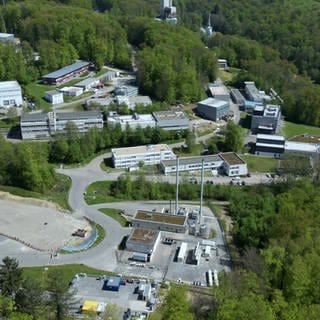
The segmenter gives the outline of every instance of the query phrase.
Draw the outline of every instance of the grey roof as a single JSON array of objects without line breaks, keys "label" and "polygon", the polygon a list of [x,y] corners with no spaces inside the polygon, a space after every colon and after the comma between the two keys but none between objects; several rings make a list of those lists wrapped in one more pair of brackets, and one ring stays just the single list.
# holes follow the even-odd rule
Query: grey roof
[{"label": "grey roof", "polygon": [[95,117],[101,117],[102,119],[102,115],[100,111],[96,110],[91,110],[89,111],[68,112],[62,112],[56,113],[56,115],[57,119],[62,120],[74,120],[85,119]]},{"label": "grey roof", "polygon": [[[197,164],[202,162],[202,159],[204,159],[204,162],[211,162],[222,161],[222,159],[219,154],[214,154],[216,155],[199,156],[193,157],[189,157],[179,158],[179,165],[186,165],[193,164]],[[175,166],[176,164],[176,160],[163,160],[161,163],[165,166]]]},{"label": "grey roof", "polygon": [[167,110],[168,111],[159,111],[153,112],[153,114],[157,121],[166,120],[183,119],[189,119],[183,111]]},{"label": "grey roof", "polygon": [[64,94],[62,92],[55,90],[50,90],[52,91],[48,91],[44,93],[49,95],[53,96],[51,95],[55,95],[60,94],[58,95]]},{"label": "grey roof", "polygon": [[[91,118],[102,118],[102,115],[100,111],[96,110],[92,110],[88,111],[68,112],[62,112],[56,113],[56,118],[59,120],[77,120]],[[47,119],[49,114],[45,113],[30,113],[28,114],[23,114],[21,117],[21,122],[39,121],[43,121]]]},{"label": "grey roof", "polygon": [[99,79],[95,79],[95,78],[90,77],[88,78],[87,78],[75,84],[75,86],[86,86],[98,81],[99,81]]},{"label": "grey roof", "polygon": [[52,78],[54,79],[59,78],[77,70],[84,67],[89,65],[90,63],[91,62],[83,61],[78,61],[74,63],[65,67],[48,74],[47,74],[41,77],[46,78]]},{"label": "grey roof", "polygon": [[47,117],[47,113],[31,113],[27,114],[22,114],[21,117],[21,122],[39,121],[44,121]]},{"label": "grey roof", "polygon": [[198,107],[204,106],[208,107],[215,108],[217,109],[225,106],[229,104],[227,103],[229,102],[225,101],[212,98],[208,98],[199,102],[198,103]]}]

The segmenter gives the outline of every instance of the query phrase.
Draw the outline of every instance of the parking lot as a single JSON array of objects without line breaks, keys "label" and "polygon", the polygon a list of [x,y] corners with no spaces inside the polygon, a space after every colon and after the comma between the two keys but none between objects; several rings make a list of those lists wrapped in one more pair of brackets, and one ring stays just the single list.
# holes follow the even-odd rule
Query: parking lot
[{"label": "parking lot", "polygon": [[[101,275],[82,275],[76,280],[75,280],[70,289],[75,292],[74,298],[75,302],[75,310],[81,310],[81,307],[86,300],[101,302],[104,302],[108,304],[117,304],[123,311],[123,312],[129,308],[133,311],[145,312],[149,311],[147,307],[147,301],[142,300],[138,300],[139,294],[138,296],[137,289],[139,285],[139,280],[136,280],[132,283],[125,282],[126,284],[120,286],[119,291],[110,291],[102,289],[105,281],[108,277]],[[154,293],[156,289],[154,287],[153,291]]]}]

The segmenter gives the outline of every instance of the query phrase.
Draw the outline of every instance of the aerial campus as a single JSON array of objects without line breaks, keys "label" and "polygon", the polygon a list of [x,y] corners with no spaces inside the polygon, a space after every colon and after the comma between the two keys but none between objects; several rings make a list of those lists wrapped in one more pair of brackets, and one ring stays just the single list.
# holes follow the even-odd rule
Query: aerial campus
[{"label": "aerial campus", "polygon": [[[25,96],[24,87],[16,80],[0,81],[0,107],[1,119],[10,119],[13,113],[18,122],[13,128],[1,128],[1,133],[9,143],[52,143],[76,133],[80,137],[94,131],[101,135],[105,127],[111,132],[120,132],[118,141],[98,154],[70,165],[56,161],[54,171],[71,180],[67,196],[67,209],[51,201],[14,195],[6,191],[0,191],[0,259],[7,257],[15,258],[21,267],[41,267],[45,270],[53,266],[80,264],[102,271],[97,273],[78,272],[70,280],[70,288],[74,293],[76,302],[72,308],[72,314],[79,317],[93,312],[97,320],[103,314],[108,304],[114,304],[121,308],[124,319],[145,319],[161,305],[160,289],[172,283],[186,285],[201,291],[220,286],[220,276],[233,271],[233,259],[231,235],[232,223],[228,214],[228,201],[207,201],[216,186],[228,187],[234,190],[254,185],[272,185],[283,182],[285,178],[280,164],[292,156],[304,160],[313,168],[320,157],[320,137],[306,133],[289,137],[283,133],[286,122],[282,112],[283,100],[272,87],[261,91],[253,80],[243,81],[240,88],[227,84],[223,77],[231,72],[226,58],[217,59],[218,76],[214,81],[205,83],[206,96],[188,105],[178,101],[162,108],[153,109],[154,100],[141,92],[135,68],[131,71],[105,64],[98,73],[92,61],[78,60],[41,76],[39,82],[44,90],[40,99],[50,107],[43,109],[36,101]],[[140,200],[139,196],[125,199],[104,190],[112,185],[120,189],[122,182],[133,193],[138,192],[139,183],[158,186],[165,185],[173,190],[169,197]],[[160,1],[160,12],[155,21],[178,24],[177,10],[171,1]],[[232,125],[240,128],[241,146],[228,148],[212,148],[225,140]],[[150,143],[138,143],[129,139],[132,132],[153,135],[164,132],[166,139],[155,139]],[[8,33],[0,33],[0,42],[19,47],[19,39]],[[198,190],[190,200],[185,200],[183,195],[188,187]],[[208,37],[214,36],[209,16],[208,25],[201,32]]]}]

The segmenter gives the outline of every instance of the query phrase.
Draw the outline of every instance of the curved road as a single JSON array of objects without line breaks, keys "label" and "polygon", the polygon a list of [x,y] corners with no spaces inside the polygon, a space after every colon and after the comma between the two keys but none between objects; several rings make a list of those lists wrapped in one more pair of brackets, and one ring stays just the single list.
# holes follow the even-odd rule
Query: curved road
[{"label": "curved road", "polygon": [[80,217],[85,216],[99,224],[105,229],[105,237],[101,243],[95,247],[83,252],[71,254],[59,254],[57,258],[52,258],[50,253],[40,252],[29,248],[23,247],[14,241],[8,239],[2,238],[0,250],[0,260],[7,255],[18,259],[20,266],[32,266],[55,265],[77,263],[82,263],[92,267],[104,270],[113,271],[117,266],[117,262],[115,250],[121,241],[124,235],[129,233],[130,229],[121,227],[115,220],[105,215],[98,211],[99,208],[104,208],[103,204],[92,206],[87,205],[83,198],[83,194],[87,186],[93,182],[103,180],[112,179],[112,174],[107,174],[100,169],[100,164],[104,158],[111,154],[105,154],[96,158],[85,167],[72,169],[62,169],[56,170],[60,173],[70,176],[72,180],[72,185],[69,194],[69,203],[74,211],[73,215]]}]

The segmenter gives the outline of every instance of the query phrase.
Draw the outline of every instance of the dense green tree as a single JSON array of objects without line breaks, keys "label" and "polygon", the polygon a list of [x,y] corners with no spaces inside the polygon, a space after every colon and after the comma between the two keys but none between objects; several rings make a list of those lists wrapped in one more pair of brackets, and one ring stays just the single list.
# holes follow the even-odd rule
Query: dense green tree
[{"label": "dense green tree", "polygon": [[21,287],[17,292],[15,298],[15,306],[18,312],[29,314],[33,319],[37,319],[40,315],[45,315],[47,310],[46,309],[44,297],[43,293],[43,289],[41,286],[39,281],[28,278],[22,282]]},{"label": "dense green tree", "polygon": [[225,136],[225,140],[224,145],[226,151],[230,151],[239,152],[241,149],[243,145],[243,133],[241,127],[237,125],[232,121],[228,121],[224,132]]},{"label": "dense green tree", "polygon": [[189,311],[190,307],[190,305],[187,298],[186,292],[186,288],[182,287],[172,287],[167,295],[165,300],[165,304],[163,313],[163,317],[164,319],[173,320],[190,320],[194,319],[193,314]]},{"label": "dense green tree", "polygon": [[5,296],[12,297],[16,294],[19,289],[22,282],[22,271],[19,267],[17,260],[13,258],[7,257],[5,257],[2,261],[3,264],[0,270],[0,288],[1,294]]},{"label": "dense green tree", "polygon": [[73,302],[73,294],[69,290],[62,278],[62,274],[55,270],[52,270],[48,273],[47,288],[50,294],[49,295],[49,299],[48,303],[54,315],[53,319],[58,320],[63,320],[68,319],[69,309]]}]

